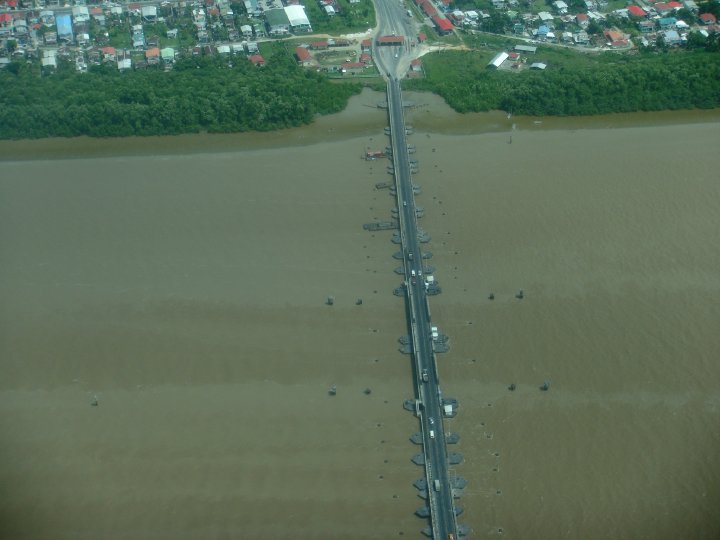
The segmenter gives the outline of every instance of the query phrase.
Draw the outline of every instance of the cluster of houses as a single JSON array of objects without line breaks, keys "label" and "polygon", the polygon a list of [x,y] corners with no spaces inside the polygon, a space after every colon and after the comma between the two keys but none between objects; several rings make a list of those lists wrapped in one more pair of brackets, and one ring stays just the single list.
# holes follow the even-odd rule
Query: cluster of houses
[{"label": "cluster of houses", "polygon": [[[178,56],[205,54],[244,54],[255,66],[263,66],[266,62],[260,54],[256,39],[267,35],[263,23],[235,25],[235,17],[228,0],[206,0],[197,2],[189,9],[195,46],[179,50],[168,44],[176,44],[180,29],[167,29],[165,35],[145,35],[148,24],[156,32],[158,23],[177,22],[179,9],[177,3],[163,2],[157,5],[133,3],[125,4],[104,4],[100,6],[75,5],[71,7],[51,5],[42,9],[14,10],[0,13],[0,68],[9,64],[13,58],[38,59],[45,73],[57,69],[59,58],[73,62],[79,72],[87,71],[88,65],[115,64],[120,71],[158,65],[170,70]],[[210,32],[219,26],[226,28],[228,40],[223,44],[215,45]],[[110,32],[128,32],[129,36],[123,40],[125,47],[116,47],[111,44]],[[300,5],[289,10],[293,15],[293,21],[310,29],[308,20],[298,22],[299,14],[305,12]],[[16,0],[5,0],[5,7],[9,1],[15,4]]]},{"label": "cluster of houses", "polygon": [[[593,21],[602,27],[609,16],[626,21],[630,27],[634,27],[637,41],[646,46],[651,44],[658,36],[662,36],[667,45],[681,45],[690,31],[696,31],[707,37],[710,33],[720,31],[714,16],[710,13],[698,14],[698,6],[694,0],[648,3],[642,6],[634,5],[608,12],[606,0],[584,0],[584,9],[578,13],[572,13],[566,0],[556,0],[550,3],[551,10],[535,13],[521,12],[520,0],[492,0],[493,7],[507,15],[512,22],[512,33],[541,42],[562,43],[583,46],[592,45],[614,49],[629,48],[633,46],[631,35],[614,28],[592,34],[587,31]],[[487,10],[453,10],[447,6],[445,16],[455,26],[470,30],[483,28],[483,22],[492,16]],[[429,8],[430,0],[415,0],[423,11],[438,26]],[[693,14],[694,20],[682,20],[674,16],[680,11]]]}]

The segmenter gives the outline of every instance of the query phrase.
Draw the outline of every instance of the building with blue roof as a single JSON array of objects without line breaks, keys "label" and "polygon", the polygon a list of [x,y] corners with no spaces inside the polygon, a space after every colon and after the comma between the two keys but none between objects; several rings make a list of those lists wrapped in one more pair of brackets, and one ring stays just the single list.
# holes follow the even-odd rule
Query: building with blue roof
[{"label": "building with blue roof", "polygon": [[73,41],[74,37],[73,34],[72,23],[72,19],[70,14],[63,14],[59,15],[56,15],[57,35],[59,40]]}]

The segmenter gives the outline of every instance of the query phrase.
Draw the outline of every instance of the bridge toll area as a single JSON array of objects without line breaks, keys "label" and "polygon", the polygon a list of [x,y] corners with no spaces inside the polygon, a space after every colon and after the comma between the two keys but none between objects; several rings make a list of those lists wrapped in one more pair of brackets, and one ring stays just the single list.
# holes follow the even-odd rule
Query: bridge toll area
[{"label": "bridge toll area", "polygon": [[[398,80],[390,78],[387,84],[387,106],[389,125],[385,130],[390,139],[390,146],[384,151],[390,162],[387,169],[393,181],[379,183],[375,189],[387,189],[395,201],[389,221],[365,225],[365,229],[373,231],[393,229],[391,241],[399,247],[392,256],[399,264],[394,270],[402,279],[401,283],[392,293],[405,299],[407,334],[399,338],[399,351],[410,358],[413,378],[414,398],[404,400],[403,407],[418,418],[419,430],[410,436],[410,442],[422,449],[411,457],[411,462],[424,469],[424,476],[414,483],[420,497],[425,503],[414,512],[418,517],[430,521],[421,533],[434,539],[463,538],[469,533],[469,527],[457,524],[457,517],[464,510],[455,503],[462,495],[467,482],[450,468],[464,461],[461,452],[448,450],[448,445],[458,445],[461,436],[446,429],[446,421],[456,416],[459,406],[458,400],[443,397],[436,355],[449,351],[449,339],[432,320],[429,297],[443,292],[434,270],[427,262],[433,256],[424,246],[431,241],[431,235],[419,228],[418,222],[424,215],[424,209],[416,205],[415,196],[421,193],[420,186],[413,184],[413,175],[418,173],[418,161],[409,157],[415,153],[415,146],[407,144],[407,137],[412,134],[412,127],[405,123],[402,96]],[[385,36],[377,37],[377,46],[400,46],[404,44],[403,36]]]}]

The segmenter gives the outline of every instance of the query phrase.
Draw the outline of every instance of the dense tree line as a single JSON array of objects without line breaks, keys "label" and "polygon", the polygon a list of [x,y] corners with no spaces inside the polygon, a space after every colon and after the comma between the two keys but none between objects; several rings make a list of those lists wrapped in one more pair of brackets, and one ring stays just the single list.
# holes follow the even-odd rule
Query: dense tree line
[{"label": "dense tree line", "polygon": [[40,76],[36,67],[23,63],[13,64],[0,74],[0,138],[32,138],[87,135],[95,137],[141,135],[161,135],[200,132],[231,132],[272,130],[311,123],[315,115],[336,112],[344,108],[350,95],[359,92],[359,85],[332,83],[319,74],[297,67],[285,50],[279,46],[264,68],[257,68],[244,58],[233,58],[231,67],[226,59],[207,57],[190,58],[178,62],[173,71],[167,73],[156,69],[121,73],[113,66],[98,66],[83,74],[76,74],[72,65],[63,66],[53,75]]},{"label": "dense tree line", "polygon": [[630,56],[613,55],[601,61],[576,62],[566,65],[551,65],[544,71],[524,70],[521,74],[486,69],[487,55],[457,51],[424,56],[427,79],[411,81],[408,86],[416,89],[433,91],[444,97],[451,107],[460,112],[483,111],[496,109],[529,115],[590,115],[623,112],[720,107],[720,54],[706,52],[653,54]]}]

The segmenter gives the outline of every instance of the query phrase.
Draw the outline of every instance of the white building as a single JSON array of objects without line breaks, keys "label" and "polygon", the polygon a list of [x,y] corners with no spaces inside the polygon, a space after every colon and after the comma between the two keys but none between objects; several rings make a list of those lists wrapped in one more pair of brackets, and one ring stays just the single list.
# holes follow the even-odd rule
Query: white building
[{"label": "white building", "polygon": [[88,8],[85,6],[73,6],[72,11],[73,23],[77,24],[89,21],[90,17]]},{"label": "white building", "polygon": [[509,56],[507,52],[499,52],[487,65],[487,67],[492,68],[499,68],[502,63],[507,60]]},{"label": "white building", "polygon": [[143,6],[141,9],[142,18],[148,22],[154,22],[157,18],[157,7],[152,5],[147,6]]},{"label": "white building", "polygon": [[292,31],[299,31],[308,32],[313,30],[306,15],[304,6],[300,5],[291,5],[284,8],[286,14],[290,24]]}]

